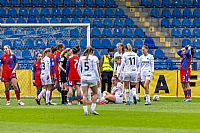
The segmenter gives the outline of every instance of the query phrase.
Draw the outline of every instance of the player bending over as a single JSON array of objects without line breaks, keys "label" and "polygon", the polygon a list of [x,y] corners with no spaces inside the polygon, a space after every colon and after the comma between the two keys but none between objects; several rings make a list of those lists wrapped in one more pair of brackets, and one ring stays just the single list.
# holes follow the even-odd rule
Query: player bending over
[{"label": "player bending over", "polygon": [[140,78],[145,90],[145,94],[146,100],[145,105],[151,105],[150,97],[149,92],[149,86],[151,79],[155,78],[153,77],[154,71],[154,59],[153,55],[149,54],[148,53],[148,45],[144,44],[142,48],[143,55],[140,56],[139,71]]},{"label": "player bending over", "polygon": [[88,113],[87,100],[89,86],[93,92],[93,97],[92,101],[91,108],[90,112],[95,115],[99,115],[100,114],[95,111],[97,98],[97,79],[99,79],[99,75],[97,65],[95,62],[94,56],[90,55],[94,52],[93,48],[89,47],[87,47],[83,54],[80,58],[78,66],[78,71],[79,75],[81,78],[81,85],[83,93],[83,106],[84,114],[87,115],[88,115]]},{"label": "player bending over", "polygon": [[5,91],[6,99],[7,100],[6,105],[9,106],[10,104],[10,91],[9,93],[10,86],[10,82],[11,82],[14,88],[18,104],[23,106],[24,104],[20,99],[20,88],[19,88],[16,74],[16,70],[18,66],[18,62],[15,55],[12,52],[10,48],[10,46],[6,45],[4,47],[4,53],[1,58],[1,70],[0,75],[2,82],[4,82],[5,87]]}]

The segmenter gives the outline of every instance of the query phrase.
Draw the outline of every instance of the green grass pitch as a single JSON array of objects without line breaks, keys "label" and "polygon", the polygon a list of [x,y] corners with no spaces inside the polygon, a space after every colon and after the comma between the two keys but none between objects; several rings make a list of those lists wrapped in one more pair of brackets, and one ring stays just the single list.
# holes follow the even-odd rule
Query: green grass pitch
[{"label": "green grass pitch", "polygon": [[[0,99],[0,133],[29,133],[33,132],[42,133],[62,133],[74,133],[78,132],[83,133],[130,133],[136,132],[141,133],[146,132],[159,133],[172,133],[170,132],[179,133],[200,133],[200,99],[194,98],[192,103],[182,103],[180,98],[161,98],[161,101],[157,102],[152,102],[152,106],[144,106],[144,99],[136,105],[116,105],[112,104],[102,105],[97,105],[97,111],[101,114],[98,116],[92,116],[94,115],[85,116],[83,115],[82,106],[75,105],[71,106],[66,106],[62,105],[52,106],[40,105],[42,106],[37,106],[34,99],[23,99],[26,105],[22,107],[17,105],[15,99],[11,99],[11,106],[5,106],[5,99]],[[54,102],[60,103],[60,99],[55,99]]]}]

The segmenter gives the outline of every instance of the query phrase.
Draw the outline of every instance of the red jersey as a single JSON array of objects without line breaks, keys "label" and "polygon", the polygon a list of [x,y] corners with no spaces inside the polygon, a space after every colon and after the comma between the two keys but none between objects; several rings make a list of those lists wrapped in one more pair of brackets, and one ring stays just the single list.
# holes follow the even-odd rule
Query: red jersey
[{"label": "red jersey", "polygon": [[32,71],[32,79],[34,80],[39,77],[40,77],[41,69],[41,62],[36,61],[33,66]]},{"label": "red jersey", "polygon": [[69,68],[69,72],[68,79],[71,81],[75,81],[73,80],[79,81],[80,79],[77,68],[78,68],[79,58],[77,55],[75,55],[69,59],[69,65],[70,63]]},{"label": "red jersey", "polygon": [[5,54],[3,54],[1,60],[1,64],[3,64],[3,71],[2,69],[3,73],[7,73],[8,71],[8,73],[13,71],[14,68],[16,63],[18,62],[16,56],[13,54],[9,55]]},{"label": "red jersey", "polygon": [[54,62],[55,60],[54,68],[57,76],[58,75],[59,75],[58,65],[59,65],[60,56],[61,52],[59,51],[57,51],[55,56],[54,57]]}]

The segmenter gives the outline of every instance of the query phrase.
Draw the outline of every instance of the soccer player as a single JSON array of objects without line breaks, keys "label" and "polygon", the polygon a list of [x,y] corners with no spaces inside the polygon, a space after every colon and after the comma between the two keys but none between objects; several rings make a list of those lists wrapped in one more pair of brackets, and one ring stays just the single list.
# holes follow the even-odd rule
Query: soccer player
[{"label": "soccer player", "polygon": [[72,105],[73,97],[72,98],[73,94],[73,88],[74,86],[77,92],[77,104],[80,105],[81,97],[80,81],[80,79],[77,68],[78,68],[78,64],[79,60],[78,54],[80,53],[81,48],[78,46],[77,46],[72,49],[73,53],[73,55],[69,60],[69,70],[68,79],[69,85],[68,98],[69,100],[68,105]]},{"label": "soccer player", "polygon": [[182,86],[184,92],[185,98],[183,101],[184,102],[190,102],[192,101],[191,96],[190,81],[189,82],[190,78],[190,74],[191,72],[190,65],[193,54],[193,50],[191,50],[191,46],[187,46],[183,48],[182,49],[177,51],[177,54],[182,58],[180,68],[180,75]]},{"label": "soccer player", "polygon": [[101,101],[104,101],[104,103],[106,99],[108,102],[112,102],[118,104],[123,103],[123,92],[124,92],[122,83],[119,81],[117,75],[114,75],[112,78],[112,82],[113,88],[111,93],[110,93],[106,91],[103,92],[103,98],[102,96]]},{"label": "soccer player", "polygon": [[[130,44],[127,44],[125,48],[126,50],[122,57],[122,62],[120,70],[120,74],[123,73],[123,78],[125,91],[126,97],[126,105],[130,105],[130,101],[133,102],[135,103],[133,104],[137,104],[136,95],[136,89],[137,88],[133,87],[137,82],[138,74],[139,58],[136,53],[133,52]],[[129,91],[129,86],[130,88],[130,94]]]},{"label": "soccer player", "polygon": [[118,79],[121,80],[122,80],[123,76],[122,72],[120,75],[121,64],[122,56],[116,56],[115,58],[115,62],[117,65],[116,71],[117,71],[116,75],[119,75]]},{"label": "soccer player", "polygon": [[100,114],[95,111],[97,98],[97,79],[99,79],[99,75],[98,70],[97,63],[95,63],[95,61],[94,56],[90,55],[94,53],[94,49],[90,47],[87,47],[83,54],[80,58],[78,66],[78,71],[79,75],[81,78],[81,85],[83,93],[83,106],[84,114],[87,115],[88,115],[88,111],[87,102],[88,91],[89,87],[92,89],[93,93],[93,97],[92,101],[91,108],[90,112],[95,115],[99,115]]},{"label": "soccer player", "polygon": [[52,87],[52,86],[54,83],[54,61],[50,59],[51,48],[50,50],[50,48],[46,48],[44,51],[44,55],[42,56],[44,56],[41,62],[41,72],[40,76],[44,90],[42,90],[36,99],[37,104],[40,105],[40,101],[42,96],[45,94],[46,94],[46,105],[52,105],[49,99],[50,99],[50,94]]},{"label": "soccer player", "polygon": [[36,55],[36,61],[34,63],[32,70],[32,81],[34,86],[36,86],[37,90],[37,97],[39,95],[42,89],[42,84],[40,76],[41,72],[41,66],[42,54],[38,53]]},{"label": "soccer player", "polygon": [[[122,57],[122,56],[124,52],[124,47],[122,43],[119,43],[115,46],[117,46],[117,51],[114,55],[114,59],[118,56]],[[118,65],[115,61],[114,63],[114,74],[116,74],[118,66]]]},{"label": "soccer player", "polygon": [[9,90],[10,86],[10,82],[11,82],[14,88],[18,104],[22,106],[25,104],[20,100],[20,88],[19,88],[16,74],[16,70],[18,66],[18,62],[15,55],[12,52],[10,48],[10,46],[6,45],[4,47],[4,53],[1,58],[1,69],[0,76],[5,85],[5,89],[6,101],[7,99],[6,105],[9,106],[10,104],[10,94]]},{"label": "soccer player", "polygon": [[60,77],[62,85],[61,95],[62,101],[61,103],[63,104],[67,104],[67,97],[68,89],[67,85],[68,87],[67,79],[68,81],[69,66],[69,56],[71,56],[72,52],[73,51],[69,48],[66,48],[60,55],[60,59],[61,57],[59,65],[60,73]]},{"label": "soccer player", "polygon": [[144,44],[142,48],[143,55],[140,56],[139,71],[140,78],[145,90],[145,94],[146,100],[145,105],[151,105],[150,97],[149,92],[149,86],[150,82],[154,77],[154,59],[153,55],[149,54],[148,53],[148,45]]}]

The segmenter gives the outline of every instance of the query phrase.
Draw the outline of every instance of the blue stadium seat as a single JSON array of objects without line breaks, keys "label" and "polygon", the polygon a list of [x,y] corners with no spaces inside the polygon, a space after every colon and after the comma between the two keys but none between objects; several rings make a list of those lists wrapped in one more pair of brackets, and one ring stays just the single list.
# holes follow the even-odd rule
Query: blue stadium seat
[{"label": "blue stadium seat", "polygon": [[150,49],[148,49],[148,53],[152,55],[154,55],[152,50]]},{"label": "blue stadium seat", "polygon": [[67,18],[72,17],[71,10],[68,8],[63,8],[62,13],[62,17],[66,17]]},{"label": "blue stadium seat", "polygon": [[75,1],[65,0],[63,2],[65,6],[70,7],[74,7],[75,5]]},{"label": "blue stadium seat", "polygon": [[6,23],[15,23],[15,20],[12,18],[8,18],[6,21]]},{"label": "blue stadium seat", "polygon": [[113,48],[113,45],[112,47],[111,43],[109,39],[103,39],[102,42],[102,46],[107,49],[108,48]]},{"label": "blue stadium seat", "polygon": [[95,38],[96,37],[101,37],[101,31],[97,28],[93,28],[92,30],[91,37]]},{"label": "blue stadium seat", "polygon": [[119,28],[115,28],[113,32],[113,36],[116,37],[121,37],[119,38],[123,37],[122,30]]},{"label": "blue stadium seat", "polygon": [[176,28],[181,27],[182,27],[181,23],[179,19],[173,19],[172,21],[172,25],[171,23],[172,27],[178,27]]},{"label": "blue stadium seat", "polygon": [[61,23],[69,23],[69,19],[67,18],[61,18]]},{"label": "blue stadium seat", "polygon": [[18,49],[23,49],[24,47],[22,40],[18,39],[20,40],[14,40],[13,44],[13,48],[17,49],[20,50]]},{"label": "blue stadium seat", "polygon": [[[26,20],[23,18],[18,18],[17,23],[26,23]],[[0,21],[0,23],[1,23],[1,22]]]},{"label": "blue stadium seat", "polygon": [[113,37],[111,29],[107,28],[104,28],[102,32],[102,36],[105,37],[109,37],[107,38],[112,37]]},{"label": "blue stadium seat", "polygon": [[153,8],[151,11],[151,17],[160,18],[160,13],[158,9],[157,8]]},{"label": "blue stadium seat", "polygon": [[167,58],[162,50],[158,49],[155,51],[155,53],[154,57],[157,59],[167,59]]},{"label": "blue stadium seat", "polygon": [[125,14],[123,9],[119,8],[117,8],[115,12],[115,16],[121,18],[126,18],[127,16]]},{"label": "blue stadium seat", "polygon": [[194,0],[194,6],[196,7],[200,7],[200,0]]},{"label": "blue stadium seat", "polygon": [[125,47],[128,43],[133,47],[133,43],[132,40],[127,38],[128,39],[124,39],[123,43]]},{"label": "blue stadium seat", "polygon": [[124,21],[122,19],[118,18],[117,17],[114,21],[114,26],[119,27],[124,27]]},{"label": "blue stadium seat", "polygon": [[4,21],[1,17],[0,19],[0,23],[4,23]]},{"label": "blue stadium seat", "polygon": [[130,18],[126,18],[125,20],[125,24],[123,24],[127,27],[128,27],[132,28],[136,26],[135,25],[134,21]]},{"label": "blue stadium seat", "polygon": [[86,7],[83,13],[83,16],[86,17],[93,18],[94,16],[92,10],[93,9],[87,8]]},{"label": "blue stadium seat", "polygon": [[166,65],[164,61],[165,60],[155,60],[154,63],[154,68],[157,70],[161,70],[166,69]]},{"label": "blue stadium seat", "polygon": [[[43,40],[44,39],[37,39],[35,43],[35,48],[44,49],[46,48],[46,46]],[[33,45],[34,47],[34,44],[32,42],[30,46]]]},{"label": "blue stadium seat", "polygon": [[99,39],[93,39],[92,42],[92,47],[97,49],[101,49],[104,48],[101,44]]},{"label": "blue stadium seat", "polygon": [[122,40],[117,38],[113,40],[112,44],[113,48],[116,48],[116,46],[118,43],[122,43]]},{"label": "blue stadium seat", "polygon": [[141,0],[141,5],[146,7],[148,7],[146,8],[151,7],[151,2],[148,0]]},{"label": "blue stadium seat", "polygon": [[139,49],[141,49],[143,45],[143,41],[140,39],[136,39],[134,42],[134,46]]},{"label": "blue stadium seat", "polygon": [[152,6],[155,7],[162,7],[160,0],[152,0]]},{"label": "blue stadium seat", "polygon": [[82,21],[82,23],[90,23],[91,25],[91,22],[89,18],[83,18]]},{"label": "blue stadium seat", "polygon": [[198,37],[199,39],[200,35],[200,29],[196,28],[194,29],[193,30],[193,35],[194,37]]},{"label": "blue stadium seat", "polygon": [[24,17],[28,17],[29,13],[28,15],[28,9],[26,8],[20,8],[19,11],[19,16]]},{"label": "blue stadium seat", "polygon": [[13,52],[18,60],[21,60],[22,58],[21,52],[18,50],[14,50]]},{"label": "blue stadium seat", "polygon": [[72,29],[70,31],[70,37],[73,38],[78,38],[80,35],[79,30],[76,28]]},{"label": "blue stadium seat", "polygon": [[83,16],[82,12],[80,8],[74,8],[72,15],[73,13],[73,17],[79,17],[77,18],[83,17]]},{"label": "blue stadium seat", "polygon": [[58,17],[56,18],[60,17],[64,17],[61,15],[61,12],[59,8],[52,8],[52,13],[51,13],[53,17]]},{"label": "blue stadium seat", "polygon": [[42,0],[41,5],[47,7],[52,6],[52,1],[50,0]]},{"label": "blue stadium seat", "polygon": [[194,9],[193,13],[194,17],[199,18],[200,18],[200,9],[196,8],[197,9]]},{"label": "blue stadium seat", "polygon": [[78,42],[76,39],[70,39],[69,43],[69,47],[72,48],[80,44]]},{"label": "blue stadium seat", "polygon": [[157,49],[159,47],[155,46],[155,43],[153,39],[151,38],[145,38],[144,44],[147,44],[149,49]]},{"label": "blue stadium seat", "polygon": [[59,20],[56,18],[51,18],[50,21],[50,23],[59,23]]},{"label": "blue stadium seat", "polygon": [[81,49],[86,49],[87,45],[87,39],[83,38],[85,39],[81,39],[80,44]]},{"label": "blue stadium seat", "polygon": [[166,69],[171,70],[177,70],[178,68],[173,62],[172,60],[168,59],[166,61]]},{"label": "blue stadium seat", "polygon": [[136,37],[143,37],[141,38],[145,37],[145,33],[141,28],[137,28],[136,27],[135,32]]},{"label": "blue stadium seat", "polygon": [[80,34],[81,37],[87,38],[87,28],[82,28]]},{"label": "blue stadium seat", "polygon": [[37,23],[37,19],[33,17],[29,18],[28,17],[27,23]]},{"label": "blue stadium seat", "polygon": [[5,40],[3,40],[2,43],[2,50],[6,44],[7,45],[10,46],[11,50],[13,48],[11,40],[7,39]]},{"label": "blue stadium seat", "polygon": [[162,15],[160,16],[167,18],[171,18],[171,14],[169,9],[163,9],[162,11]]},{"label": "blue stadium seat", "polygon": [[31,0],[31,5],[36,6],[41,6],[41,4],[40,0]]},{"label": "blue stadium seat", "polygon": [[114,8],[118,7],[117,6],[114,0],[106,0],[105,3],[106,7]]},{"label": "blue stadium seat", "polygon": [[5,18],[8,17],[6,13],[6,10],[4,8],[0,8],[0,16],[1,18]]},{"label": "blue stadium seat", "polygon": [[111,18],[105,18],[103,21],[103,26],[106,27],[113,27],[113,22]]},{"label": "blue stadium seat", "polygon": [[178,9],[174,9],[172,13],[172,16],[176,18],[182,18],[182,15],[180,9],[176,8]]},{"label": "blue stadium seat", "polygon": [[183,5],[186,7],[193,7],[193,2],[190,0],[183,0]]},{"label": "blue stadium seat", "polygon": [[95,0],[95,5],[98,7],[105,7],[105,4],[103,0]]},{"label": "blue stadium seat", "polygon": [[97,7],[94,11],[94,17],[99,18],[103,18],[105,16],[102,9],[98,8]]},{"label": "blue stadium seat", "polygon": [[85,0],[85,2],[86,6],[90,7],[94,7],[95,5],[93,1],[94,0]]},{"label": "blue stadium seat", "polygon": [[108,55],[108,50],[106,49],[102,49],[100,53],[101,58],[103,55]]},{"label": "blue stadium seat", "polygon": [[55,40],[48,40],[47,43],[47,47],[49,48],[53,46],[57,46],[55,45],[57,44]]},{"label": "blue stadium seat", "polygon": [[26,34],[29,35],[36,35],[36,32],[34,28],[30,28],[26,30]]},{"label": "blue stadium seat", "polygon": [[18,12],[17,14],[16,8],[9,8],[8,11],[7,15],[8,17],[17,18],[18,16]]},{"label": "blue stadium seat", "polygon": [[183,18],[182,25],[184,27],[188,27],[189,28],[193,27],[192,23],[191,23],[190,19],[186,18],[184,20]]},{"label": "blue stadium seat", "polygon": [[30,4],[29,0],[20,0],[20,5],[25,6],[30,6]]},{"label": "blue stadium seat", "polygon": [[41,11],[40,16],[45,17],[50,17],[51,15],[49,9],[50,8],[41,8]]},{"label": "blue stadium seat", "polygon": [[124,37],[131,37],[129,38],[135,37],[135,34],[134,34],[132,29],[130,28],[125,28],[124,31]]},{"label": "blue stadium seat", "polygon": [[80,23],[80,19],[78,18],[72,18],[71,23]]},{"label": "blue stadium seat", "polygon": [[183,11],[183,17],[188,18],[192,18],[193,16],[192,11],[191,13],[191,9],[185,8]]},{"label": "blue stadium seat", "polygon": [[172,7],[172,4],[170,0],[162,0],[162,6],[167,7]]},{"label": "blue stadium seat", "polygon": [[115,16],[114,12],[112,8],[106,8],[105,13],[105,17],[111,18],[115,17]]},{"label": "blue stadium seat", "polygon": [[200,48],[200,40],[199,39],[195,39],[193,42],[193,46],[196,48]]},{"label": "blue stadium seat", "polygon": [[25,59],[29,59],[27,60],[32,59],[32,56],[30,51],[29,50],[24,50],[22,53],[22,57]]},{"label": "blue stadium seat", "polygon": [[171,31],[171,35],[174,37],[181,37],[181,33],[179,29],[177,28],[173,28]]},{"label": "blue stadium seat", "polygon": [[52,0],[52,5],[55,6],[62,6],[63,4],[62,0]]},{"label": "blue stadium seat", "polygon": [[68,40],[62,40],[61,42],[64,44],[65,48],[68,48],[69,47],[69,43]]},{"label": "blue stadium seat", "polygon": [[165,27],[166,28],[170,28],[171,26],[169,19],[165,18],[164,17],[161,21],[161,26]]},{"label": "blue stadium seat", "polygon": [[142,55],[142,51],[141,50],[137,50],[137,55],[140,57]]},{"label": "blue stadium seat", "polygon": [[195,27],[200,28],[200,19],[199,18],[195,18],[193,21],[194,28]]},{"label": "blue stadium seat", "polygon": [[[32,39],[27,39],[25,43],[24,47],[28,49],[34,49],[35,47],[34,47],[34,43]],[[41,44],[40,46],[38,46],[35,48],[39,47],[37,48],[41,48]]]},{"label": "blue stadium seat", "polygon": [[188,39],[183,39],[182,42],[182,47],[184,47],[188,45],[191,45],[191,41]]},{"label": "blue stadium seat", "polygon": [[9,35],[7,36],[12,35],[14,34],[14,33],[12,29],[8,28],[6,29],[4,29],[4,35]]},{"label": "blue stadium seat", "polygon": [[40,18],[39,21],[39,23],[49,23],[49,21],[45,18]]},{"label": "blue stadium seat", "polygon": [[190,29],[186,28],[185,27],[182,31],[182,36],[185,37],[191,37],[191,33]]},{"label": "blue stadium seat", "polygon": [[7,6],[9,4],[7,0],[1,0],[0,3],[1,6]]},{"label": "blue stadium seat", "polygon": [[29,12],[29,17],[38,17],[39,16],[39,12],[37,8],[31,8]]},{"label": "blue stadium seat", "polygon": [[94,18],[93,21],[93,27],[98,27],[98,28],[102,27],[102,20],[98,18]]},{"label": "blue stadium seat", "polygon": [[183,7],[183,4],[181,0],[173,0],[172,3],[173,6],[176,7]]},{"label": "blue stadium seat", "polygon": [[94,55],[99,58],[98,59],[102,58],[101,57],[97,50],[95,48],[94,53]]}]

